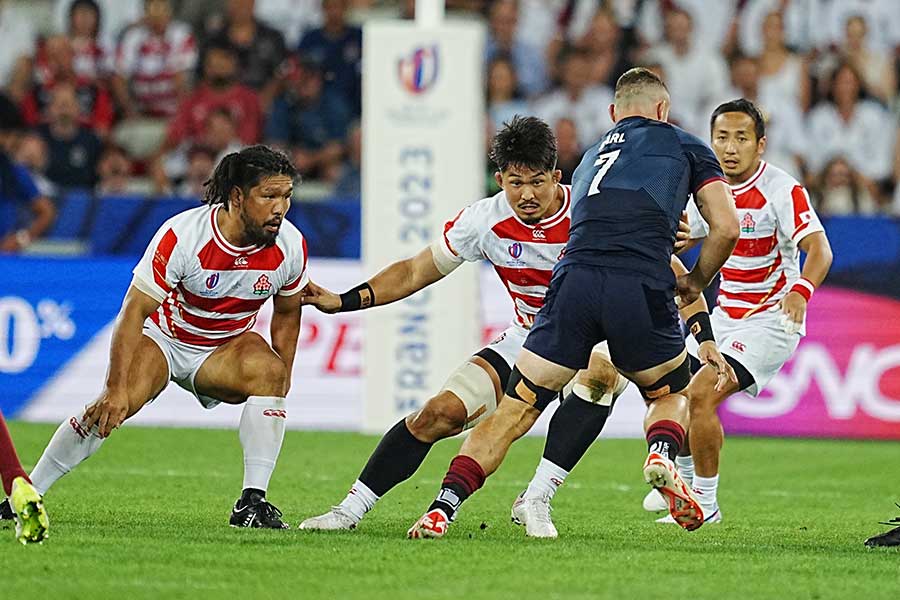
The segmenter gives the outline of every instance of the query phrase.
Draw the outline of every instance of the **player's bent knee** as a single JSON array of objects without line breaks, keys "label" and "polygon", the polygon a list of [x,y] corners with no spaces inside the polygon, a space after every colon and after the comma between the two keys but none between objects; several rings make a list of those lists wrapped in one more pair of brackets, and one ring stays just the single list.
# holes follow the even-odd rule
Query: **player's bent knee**
[{"label": "player's bent knee", "polygon": [[448,393],[460,401],[465,408],[464,426],[477,420],[496,409],[498,389],[490,374],[481,366],[472,362],[466,362],[449,376],[442,389],[442,393]]},{"label": "player's bent knee", "polygon": [[518,367],[514,367],[507,385],[506,391],[506,395],[510,397],[518,400],[540,411],[542,411],[554,400],[558,397],[559,392],[540,386],[536,384],[526,377],[519,371]]},{"label": "player's bent knee", "polygon": [[247,384],[245,391],[247,395],[281,396],[285,394],[288,376],[284,363],[276,356],[270,356],[263,360],[253,361],[249,367],[246,380]]},{"label": "player's bent knee", "polygon": [[650,402],[671,394],[682,392],[689,386],[691,380],[690,363],[686,356],[682,363],[678,366],[652,384],[645,386],[639,386],[640,391],[645,400]]},{"label": "player's bent knee", "polygon": [[409,416],[406,421],[411,433],[420,441],[431,442],[458,434],[464,429],[466,422],[466,408],[462,401],[453,394],[445,391],[433,397],[417,412]]}]

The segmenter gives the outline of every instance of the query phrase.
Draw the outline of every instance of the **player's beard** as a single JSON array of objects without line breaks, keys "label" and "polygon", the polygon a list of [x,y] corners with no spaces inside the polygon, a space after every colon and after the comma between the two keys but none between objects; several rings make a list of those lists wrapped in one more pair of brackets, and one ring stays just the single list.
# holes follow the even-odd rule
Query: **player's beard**
[{"label": "player's beard", "polygon": [[268,224],[274,224],[274,222],[268,222],[262,225],[258,225],[252,221],[245,211],[242,210],[240,215],[244,228],[244,236],[246,245],[252,245],[262,247],[269,247],[275,244],[277,236],[277,232],[274,233],[266,230],[265,227]]}]

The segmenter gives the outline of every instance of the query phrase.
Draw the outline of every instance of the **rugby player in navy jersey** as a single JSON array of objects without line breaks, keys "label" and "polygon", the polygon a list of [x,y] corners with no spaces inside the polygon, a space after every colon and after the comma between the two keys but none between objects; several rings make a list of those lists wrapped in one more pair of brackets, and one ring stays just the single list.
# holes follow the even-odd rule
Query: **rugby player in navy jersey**
[{"label": "rugby player in navy jersey", "polygon": [[[704,516],[696,497],[678,475],[673,464],[688,427],[688,402],[683,393],[690,380],[690,369],[677,311],[676,294],[681,304],[693,303],[728,258],[740,235],[732,196],[714,152],[700,139],[666,123],[669,111],[669,94],[663,82],[648,69],[636,68],[620,76],[609,112],[615,126],[586,153],[573,178],[572,223],[564,257],[556,266],[545,300],[507,384],[505,396],[494,413],[475,428],[451,463],[436,500],[407,533],[412,538],[443,536],[461,504],[498,468],[511,444],[529,430],[542,411],[579,369],[586,367],[594,344],[607,340],[613,365],[639,387],[649,407],[644,421],[649,453],[643,467],[643,479],[668,499],[670,514],[685,529],[692,530],[702,525]],[[679,220],[691,194],[710,230],[696,264],[690,272],[676,278],[669,267]]]}]

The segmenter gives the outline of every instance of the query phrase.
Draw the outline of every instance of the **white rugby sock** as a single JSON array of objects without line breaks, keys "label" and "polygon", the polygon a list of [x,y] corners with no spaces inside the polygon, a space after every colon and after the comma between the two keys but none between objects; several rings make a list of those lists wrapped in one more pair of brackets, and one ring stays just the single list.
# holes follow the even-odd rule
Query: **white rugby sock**
[{"label": "white rugby sock", "polygon": [[523,497],[526,499],[537,499],[545,497],[552,499],[560,485],[564,482],[569,473],[554,463],[542,457],[534,476],[529,484]]},{"label": "white rugby sock", "polygon": [[34,487],[42,496],[60,478],[97,451],[102,444],[104,440],[98,436],[96,425],[89,433],[81,424],[81,416],[70,418],[62,423],[55,432],[30,476]]},{"label": "white rugby sock", "polygon": [[375,504],[380,498],[360,480],[356,480],[345,498],[339,505],[347,513],[353,517],[358,523],[367,512],[373,508]]},{"label": "white rugby sock", "polygon": [[675,463],[677,471],[688,487],[692,487],[695,474],[694,469],[694,463],[691,455],[686,456],[682,456],[676,456]]},{"label": "white rugby sock", "polygon": [[243,488],[253,488],[266,491],[278,458],[284,437],[286,417],[286,405],[284,397],[250,396],[244,405],[239,427],[239,438],[243,449],[244,459],[244,471]]},{"label": "white rugby sock", "polygon": [[710,478],[695,476],[692,487],[696,494],[702,506],[713,509],[718,507],[717,498],[717,489],[719,478],[718,474]]}]

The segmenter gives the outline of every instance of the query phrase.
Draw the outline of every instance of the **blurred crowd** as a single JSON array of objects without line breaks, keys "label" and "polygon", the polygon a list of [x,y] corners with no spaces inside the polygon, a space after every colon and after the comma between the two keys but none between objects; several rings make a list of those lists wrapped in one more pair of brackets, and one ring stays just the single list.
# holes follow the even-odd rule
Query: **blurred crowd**
[{"label": "blurred crowd", "polygon": [[[198,195],[217,158],[241,145],[262,142],[280,147],[292,157],[306,180],[320,182],[328,196],[360,197],[361,22],[373,15],[412,18],[413,0],[0,0],[0,127],[5,128],[0,141],[9,159],[0,159],[0,181],[27,169],[42,197],[52,199],[69,188],[90,188],[101,194]],[[567,181],[585,149],[611,126],[607,112],[616,78],[634,64],[654,68],[666,81],[672,94],[672,121],[707,139],[710,113],[718,103],[742,96],[758,102],[767,118],[768,159],[805,181],[823,215],[900,214],[900,164],[898,80],[900,65],[900,4],[895,0],[448,0],[450,15],[484,19],[488,33],[485,62],[486,135],[516,114],[537,114],[557,131],[561,168]],[[26,237],[11,241],[12,228],[0,232],[0,249],[12,249]],[[36,22],[36,7],[46,6],[53,23]]]}]

